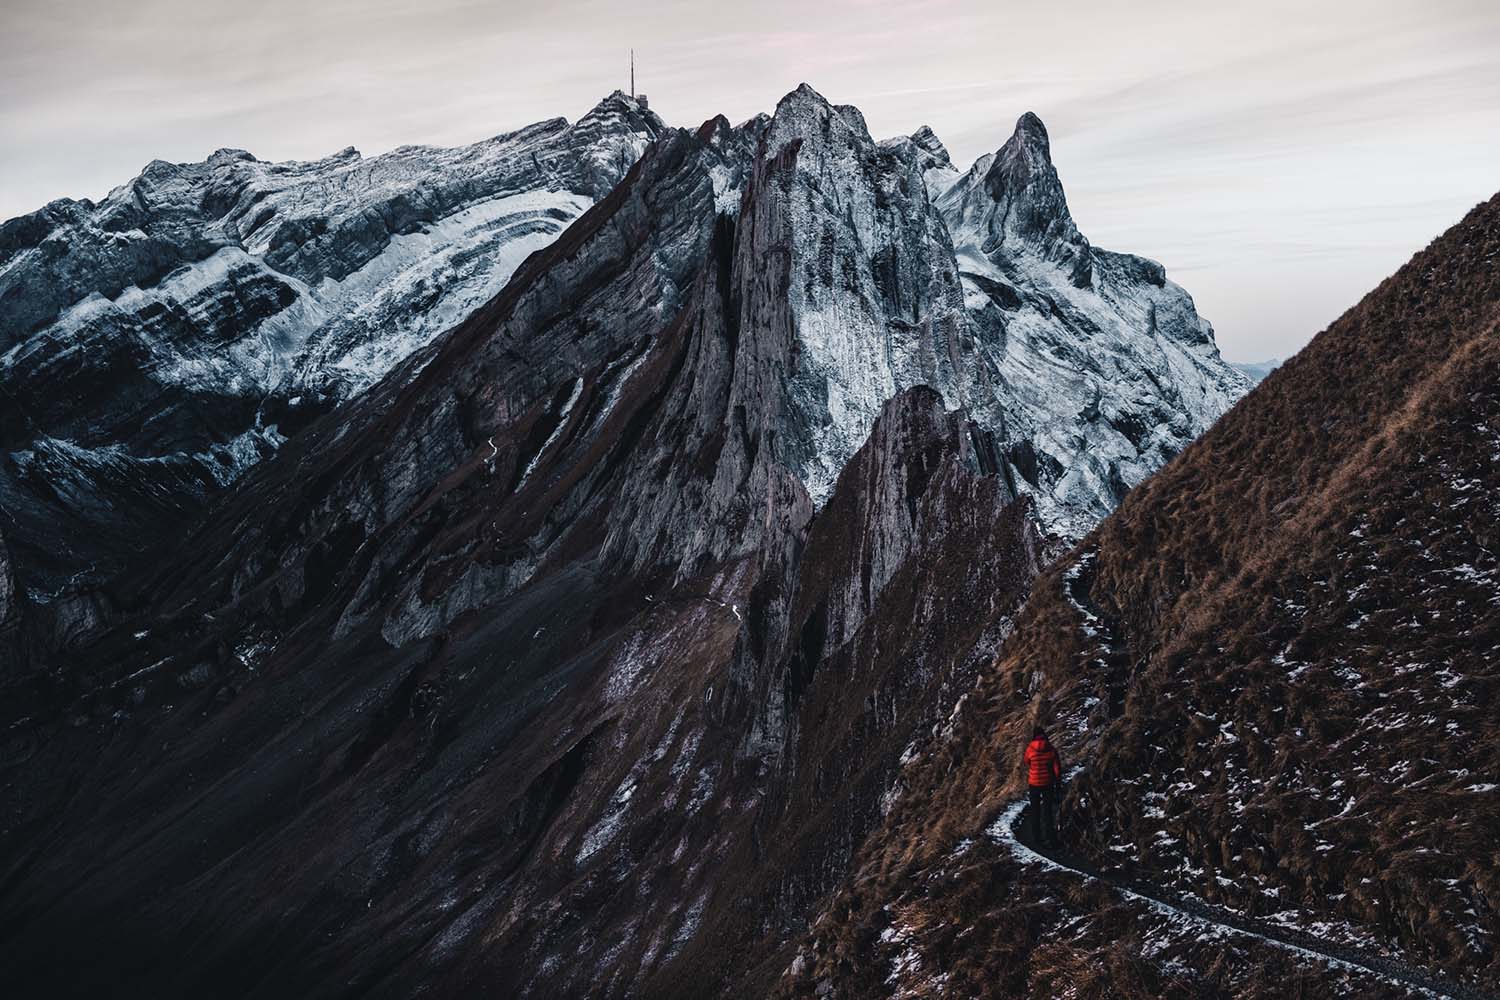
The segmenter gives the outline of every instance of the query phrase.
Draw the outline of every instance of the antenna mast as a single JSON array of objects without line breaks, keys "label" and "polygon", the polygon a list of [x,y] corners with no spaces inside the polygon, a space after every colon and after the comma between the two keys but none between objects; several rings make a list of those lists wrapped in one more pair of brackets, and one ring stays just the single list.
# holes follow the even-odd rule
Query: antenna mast
[{"label": "antenna mast", "polygon": [[631,99],[635,98],[634,63],[633,47],[630,50],[630,89]]}]

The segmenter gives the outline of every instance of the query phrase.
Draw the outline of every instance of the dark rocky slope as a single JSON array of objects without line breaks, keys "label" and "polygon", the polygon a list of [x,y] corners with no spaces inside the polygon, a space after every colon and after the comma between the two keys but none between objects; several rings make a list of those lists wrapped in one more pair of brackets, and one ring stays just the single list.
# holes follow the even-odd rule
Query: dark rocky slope
[{"label": "dark rocky slope", "polygon": [[[856,847],[889,807],[898,766],[993,657],[1043,559],[1036,504],[1090,511],[1212,419],[1235,389],[1189,299],[1148,262],[1091,249],[1068,220],[1041,123],[1025,119],[991,166],[955,180],[955,230],[934,197],[940,147],[930,135],[875,144],[858,113],[800,87],[769,118],[662,133],[610,193],[520,267],[501,293],[342,407],[313,421],[233,485],[203,523],[103,585],[75,589],[68,630],[51,629],[34,668],[6,685],[0,858],[0,968],[54,992],[297,994],[727,995],[765,992],[787,964],[812,906],[842,879]],[[1089,361],[1030,362],[1076,334]],[[1021,203],[1042,226],[1011,242],[1003,220]],[[1054,409],[1027,408],[1020,385]],[[968,233],[961,268],[951,234]],[[1062,371],[1053,395],[1032,391]]]},{"label": "dark rocky slope", "polygon": [[783,995],[1244,996],[1406,995],[1401,988],[1243,938],[1205,938],[1092,884],[1022,866],[986,829],[1025,780],[1011,766],[1033,720],[1046,721],[1082,772],[1070,783],[1064,809],[1067,838],[1092,860],[1246,913],[1382,953],[1493,993],[1500,991],[1500,855],[1500,733],[1492,710],[1500,661],[1500,467],[1500,196],[1481,205],[1274,373],[1191,448],[1138,489],[1067,558],[1039,580],[1014,633],[964,702],[948,737],[934,740],[902,773],[906,794],[862,851],[854,874],[824,907],[812,937],[782,984]]},{"label": "dark rocky slope", "polygon": [[[691,992],[780,969],[811,901],[832,884],[871,823],[910,734],[933,726],[977,662],[973,649],[993,648],[1042,559],[1031,516],[1005,482],[988,438],[929,389],[895,397],[817,515],[777,436],[791,409],[780,374],[789,362],[785,229],[764,209],[789,162],[759,154],[740,218],[719,214],[715,180],[757,137],[719,121],[658,140],[618,188],[521,269],[503,294],[336,416],[316,423],[248,477],[166,566],[138,566],[107,593],[123,622],[9,699],[6,731],[0,962],[11,981],[57,994],[409,995],[420,989],[557,995]],[[951,578],[948,567],[974,543],[1002,553]],[[753,929],[762,950],[723,947]]]}]

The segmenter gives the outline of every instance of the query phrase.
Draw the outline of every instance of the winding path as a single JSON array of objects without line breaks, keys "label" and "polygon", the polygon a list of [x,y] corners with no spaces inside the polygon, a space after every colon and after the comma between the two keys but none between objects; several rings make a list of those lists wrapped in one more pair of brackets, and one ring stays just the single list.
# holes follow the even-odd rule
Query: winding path
[{"label": "winding path", "polygon": [[1430,997],[1458,1000],[1500,1000],[1496,995],[1472,986],[1459,983],[1390,957],[1370,953],[1355,947],[1331,942],[1290,929],[1269,925],[1162,887],[1100,871],[1087,862],[1054,849],[1046,853],[1025,834],[1027,805],[1023,798],[1012,803],[987,830],[989,836],[1009,850],[1020,861],[1107,884],[1123,896],[1172,916],[1279,947],[1331,966],[1365,974]]}]

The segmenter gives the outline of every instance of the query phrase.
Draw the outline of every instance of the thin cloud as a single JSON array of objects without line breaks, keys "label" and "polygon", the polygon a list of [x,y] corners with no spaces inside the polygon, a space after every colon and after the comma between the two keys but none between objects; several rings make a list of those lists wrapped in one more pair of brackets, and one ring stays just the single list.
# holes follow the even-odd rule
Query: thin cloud
[{"label": "thin cloud", "polygon": [[550,116],[576,118],[612,88],[627,86],[627,47],[637,48],[640,87],[668,121],[690,127],[720,112],[736,122],[773,108],[780,96],[805,79],[835,102],[859,104],[877,139],[932,125],[961,165],[1000,146],[1023,111],[1042,114],[1078,225],[1096,244],[1155,256],[1188,286],[1231,358],[1285,356],[1500,182],[1500,6],[1489,0],[1267,0],[1250,6],[1148,0],[1128,5],[1092,0],[1054,7],[1009,0],[760,1],[751,8],[690,0],[565,0],[547,5],[509,0],[272,0],[252,6],[229,0],[12,0],[0,9],[0,218],[32,210],[55,196],[100,197],[154,159],[195,160],[222,146],[245,148],[265,159],[312,159],[352,144],[370,156],[404,143],[469,143]]}]

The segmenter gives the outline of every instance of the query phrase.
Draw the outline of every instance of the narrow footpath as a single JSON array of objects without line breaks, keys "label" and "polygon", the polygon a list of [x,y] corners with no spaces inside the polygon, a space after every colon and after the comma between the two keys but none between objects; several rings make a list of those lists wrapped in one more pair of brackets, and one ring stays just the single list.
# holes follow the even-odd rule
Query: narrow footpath
[{"label": "narrow footpath", "polygon": [[1367,974],[1429,997],[1457,1000],[1500,1000],[1496,995],[1469,985],[1453,982],[1432,972],[1387,956],[1374,954],[1349,945],[1327,941],[1308,934],[1264,923],[1160,886],[1101,871],[1084,860],[1055,849],[1042,849],[1028,834],[1027,804],[1023,798],[1008,806],[986,832],[1020,861],[1107,884],[1121,895],[1173,917],[1277,946],[1330,966]]}]

